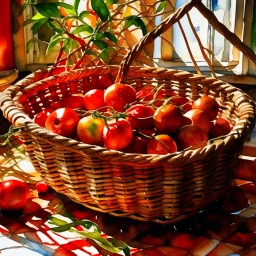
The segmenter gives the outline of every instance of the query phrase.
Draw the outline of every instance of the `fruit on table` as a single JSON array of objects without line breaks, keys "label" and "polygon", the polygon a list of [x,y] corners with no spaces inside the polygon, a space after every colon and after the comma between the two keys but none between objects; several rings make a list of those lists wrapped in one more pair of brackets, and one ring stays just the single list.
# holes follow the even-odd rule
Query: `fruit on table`
[{"label": "fruit on table", "polygon": [[26,183],[19,180],[6,180],[8,181],[3,181],[0,185],[0,206],[1,210],[11,211],[15,211],[22,210],[26,205],[28,201],[30,194],[30,190]]},{"label": "fruit on table", "polygon": [[78,123],[77,128],[77,135],[80,141],[84,142],[85,143],[92,144],[96,145],[103,146],[103,131],[105,124],[104,120],[100,118],[93,118],[90,114],[90,116],[83,117]]},{"label": "fruit on table", "polygon": [[36,185],[36,189],[39,193],[43,193],[47,192],[49,188],[47,184],[43,181],[39,181],[41,182],[37,182]]},{"label": "fruit on table", "polygon": [[52,112],[47,118],[45,124],[45,128],[50,131],[57,134],[67,137],[71,137],[75,135],[77,129],[77,125],[80,119],[79,116],[76,111],[70,108],[61,108]]}]

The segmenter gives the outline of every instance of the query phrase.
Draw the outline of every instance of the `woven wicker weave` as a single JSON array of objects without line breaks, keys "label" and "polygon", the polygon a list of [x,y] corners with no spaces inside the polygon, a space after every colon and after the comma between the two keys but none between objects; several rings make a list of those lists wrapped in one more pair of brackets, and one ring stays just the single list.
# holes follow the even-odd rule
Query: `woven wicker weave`
[{"label": "woven wicker weave", "polygon": [[[127,55],[121,66],[100,66],[66,72],[52,76],[50,70],[38,71],[27,77],[1,94],[0,103],[4,114],[8,120],[14,124],[23,127],[22,134],[25,140],[25,146],[33,164],[44,180],[55,190],[66,195],[73,200],[90,208],[118,216],[124,216],[140,220],[164,223],[172,223],[188,217],[198,212],[209,203],[225,192],[233,178],[238,156],[254,125],[254,105],[250,97],[240,90],[218,79],[176,70],[152,67],[130,66],[131,61],[145,43],[151,41],[179,19],[195,5],[203,8],[200,1],[191,1],[162,22],[160,26],[150,33]],[[225,116],[233,126],[232,131],[221,139],[214,140],[206,146],[194,150],[190,149],[168,155],[130,154],[112,150],[97,146],[85,144],[72,139],[56,135],[40,127],[32,121],[33,116],[51,103],[70,93],[77,92],[85,93],[92,88],[91,81],[93,77],[109,74],[113,79],[117,77],[136,88],[148,85],[160,84],[173,91],[192,100],[206,94],[216,99],[220,106],[220,115]],[[256,57],[250,49],[243,44],[230,32],[229,36],[234,40],[237,47],[245,53],[247,57],[255,61]]]}]

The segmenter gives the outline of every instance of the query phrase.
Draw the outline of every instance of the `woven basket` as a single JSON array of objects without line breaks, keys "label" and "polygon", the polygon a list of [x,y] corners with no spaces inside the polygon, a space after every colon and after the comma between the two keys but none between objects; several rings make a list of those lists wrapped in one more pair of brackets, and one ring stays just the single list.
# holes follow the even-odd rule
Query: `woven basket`
[{"label": "woven basket", "polygon": [[[167,18],[153,31],[141,40],[125,58],[120,66],[102,66],[64,72],[53,76],[50,70],[37,71],[3,92],[0,99],[1,108],[6,118],[15,125],[21,126],[27,152],[35,168],[46,182],[56,191],[89,208],[119,216],[124,216],[145,221],[153,221],[161,223],[173,223],[195,214],[226,191],[233,178],[238,156],[254,125],[254,105],[250,97],[240,90],[218,79],[177,70],[152,67],[130,66],[132,60],[144,45],[152,41],[178,20],[196,4],[199,9],[203,8],[200,1],[191,1]],[[154,84],[160,84],[194,101],[202,95],[209,95],[217,100],[220,106],[220,116],[225,116],[233,126],[232,131],[221,139],[214,140],[207,145],[194,150],[190,149],[168,155],[133,154],[116,151],[93,145],[89,145],[72,139],[56,135],[37,125],[32,119],[34,115],[55,101],[66,95],[77,92],[85,93],[92,88],[91,81],[93,77],[107,74],[114,79],[118,76],[118,81],[125,82],[136,88]],[[250,58],[256,60],[254,53],[247,47],[233,34],[229,31],[228,36],[234,41],[234,45]],[[219,26],[226,31],[225,27]]]}]

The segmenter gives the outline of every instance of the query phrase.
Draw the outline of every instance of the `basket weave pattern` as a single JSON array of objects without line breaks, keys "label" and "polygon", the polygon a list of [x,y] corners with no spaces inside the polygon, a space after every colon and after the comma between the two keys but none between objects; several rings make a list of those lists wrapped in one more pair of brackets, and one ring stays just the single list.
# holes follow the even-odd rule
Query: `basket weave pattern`
[{"label": "basket weave pattern", "polygon": [[[151,42],[188,12],[195,5],[204,14],[208,17],[209,22],[221,33],[227,32],[226,28],[219,24],[215,17],[197,0],[193,0],[168,17],[154,30],[145,36],[126,56],[120,66],[99,66],[65,72],[53,75],[51,70],[43,70],[35,72],[0,95],[0,106],[6,118],[15,125],[21,126],[27,152],[34,166],[44,180],[55,190],[68,196],[73,200],[90,208],[118,216],[123,216],[146,221],[154,221],[162,223],[172,223],[188,217],[196,213],[225,192],[233,178],[238,156],[254,125],[255,115],[254,104],[249,96],[240,90],[216,78],[193,74],[188,72],[154,67],[130,66],[134,58],[145,45]],[[114,80],[132,85],[135,88],[151,85],[161,86],[193,101],[204,95],[208,95],[216,99],[220,106],[219,116],[225,117],[233,127],[232,131],[222,138],[212,140],[206,146],[165,155],[134,154],[111,150],[98,146],[85,144],[74,139],[56,135],[37,125],[32,118],[44,108],[49,107],[52,102],[72,93],[85,93],[93,88],[92,82],[96,76],[108,75]],[[256,55],[230,32],[226,34],[247,57],[256,62]]]}]

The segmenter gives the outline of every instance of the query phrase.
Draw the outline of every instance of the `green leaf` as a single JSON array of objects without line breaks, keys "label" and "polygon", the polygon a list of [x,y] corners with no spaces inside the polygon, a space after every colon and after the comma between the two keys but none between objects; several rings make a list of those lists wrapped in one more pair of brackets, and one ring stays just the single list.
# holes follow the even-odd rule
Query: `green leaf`
[{"label": "green leaf", "polygon": [[89,49],[87,49],[86,48],[85,53],[89,55],[97,56],[97,54],[93,51]]},{"label": "green leaf", "polygon": [[161,12],[164,8],[166,4],[166,0],[162,0],[158,7],[156,11],[156,13]]},{"label": "green leaf", "polygon": [[45,18],[46,18],[46,17],[39,13],[38,13],[31,18],[33,20],[39,20]]},{"label": "green leaf", "polygon": [[23,26],[29,25],[30,24],[36,22],[36,20],[28,19],[23,23]]},{"label": "green leaf", "polygon": [[64,8],[64,9],[71,10],[75,10],[73,6],[69,4],[61,2],[53,2],[55,3],[51,3],[57,6],[60,6]]},{"label": "green leaf", "polygon": [[103,22],[107,21],[110,15],[110,13],[107,6],[103,0],[91,0],[91,4],[92,8],[95,12],[100,18]]},{"label": "green leaf", "polygon": [[110,47],[105,48],[102,52],[101,52],[99,56],[103,61],[105,63],[107,63],[110,57],[111,52],[112,54],[113,49]]},{"label": "green leaf", "polygon": [[38,12],[42,14],[44,16],[49,18],[51,17],[55,18],[60,17],[60,12],[58,8],[55,4],[51,3],[37,3],[39,4],[34,4],[34,6]]},{"label": "green leaf", "polygon": [[104,38],[105,37],[103,33],[102,32],[98,32],[96,35],[96,40],[100,40]]},{"label": "green leaf", "polygon": [[56,32],[58,33],[62,33],[65,31],[57,25],[56,24],[54,21],[49,21],[48,24],[48,26]]},{"label": "green leaf", "polygon": [[52,41],[51,40],[46,50],[46,55],[50,54],[49,53],[54,47],[56,45],[62,41],[63,41],[63,38],[57,38],[56,40]]},{"label": "green leaf", "polygon": [[42,42],[46,44],[47,44],[49,43],[36,38],[33,38],[27,42],[26,47],[26,53],[28,53],[32,47],[35,42]]},{"label": "green leaf", "polygon": [[144,37],[147,33],[147,30],[145,25],[142,19],[136,16],[130,16],[128,17],[127,18],[125,24],[124,29],[126,29],[133,25],[135,25],[135,26],[140,28],[142,31]]},{"label": "green leaf", "polygon": [[101,50],[102,50],[108,47],[108,44],[105,42],[101,40],[92,40],[93,43]]},{"label": "green leaf", "polygon": [[68,222],[60,219],[53,216],[50,216],[49,219],[50,220],[56,225],[59,226],[63,226],[68,224]]},{"label": "green leaf", "polygon": [[117,43],[118,39],[113,35],[109,32],[104,32],[104,36],[106,37],[111,41],[115,43]]},{"label": "green leaf", "polygon": [[108,7],[112,5],[117,3],[119,1],[117,0],[106,0],[106,3]]},{"label": "green leaf", "polygon": [[26,0],[22,6],[22,10],[24,10],[31,2],[31,0]]},{"label": "green leaf", "polygon": [[80,18],[84,18],[88,16],[90,13],[89,11],[83,11],[79,14]]},{"label": "green leaf", "polygon": [[78,9],[80,2],[80,0],[74,0],[74,3],[73,3],[76,14],[78,13]]},{"label": "green leaf", "polygon": [[87,32],[91,33],[93,32],[93,28],[89,25],[85,23],[85,24],[80,25],[75,29],[74,29],[72,33],[75,34],[82,32]]},{"label": "green leaf", "polygon": [[31,28],[33,32],[33,34],[36,34],[38,31],[44,24],[48,22],[48,18],[44,18],[46,19],[42,19],[33,24],[33,26]]}]

